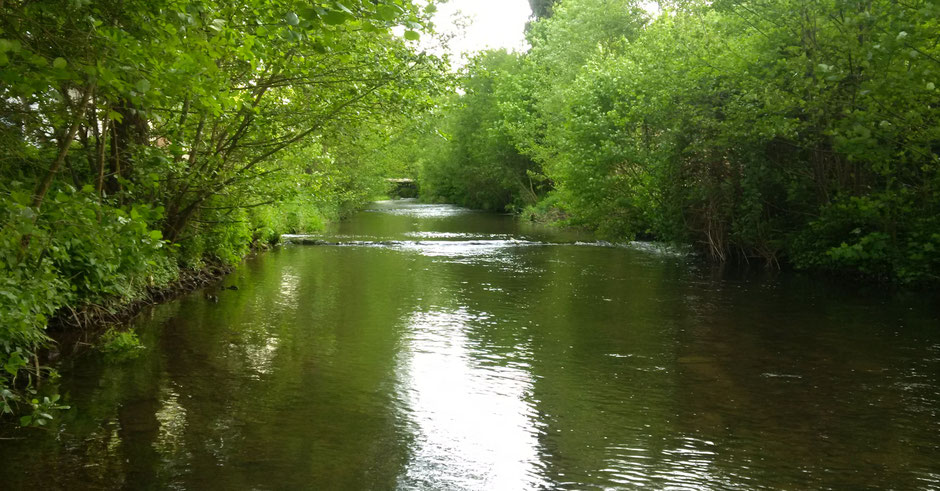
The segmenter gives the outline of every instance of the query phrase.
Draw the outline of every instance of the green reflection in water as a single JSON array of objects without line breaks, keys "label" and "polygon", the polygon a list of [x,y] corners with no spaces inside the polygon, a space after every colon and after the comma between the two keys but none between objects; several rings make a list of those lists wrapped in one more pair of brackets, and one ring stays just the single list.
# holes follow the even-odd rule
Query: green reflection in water
[{"label": "green reflection in water", "polygon": [[675,253],[576,243],[584,237],[521,224],[511,217],[469,212],[447,206],[384,202],[335,228],[325,239],[348,245],[315,247],[289,245],[249,260],[224,283],[239,286],[211,304],[199,292],[150,311],[135,324],[147,351],[140,358],[115,367],[91,355],[70,359],[60,386],[73,408],[48,432],[5,430],[0,445],[0,476],[4,488],[371,489],[513,489],[666,486],[723,488],[928,487],[940,485],[940,337],[936,306],[924,300],[850,291],[792,276],[769,277],[715,272]]}]

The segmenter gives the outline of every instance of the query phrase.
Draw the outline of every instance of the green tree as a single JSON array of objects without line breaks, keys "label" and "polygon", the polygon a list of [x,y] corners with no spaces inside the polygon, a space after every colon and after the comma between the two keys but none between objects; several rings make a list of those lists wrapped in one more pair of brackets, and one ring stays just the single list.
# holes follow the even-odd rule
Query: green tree
[{"label": "green tree", "polygon": [[481,53],[470,62],[461,81],[462,95],[452,97],[447,103],[447,116],[442,123],[441,135],[449,142],[446,151],[437,155],[424,165],[422,184],[425,194],[449,200],[467,206],[491,210],[517,209],[536,202],[543,191],[535,172],[536,165],[516,149],[504,124],[498,101],[499,87],[503,80],[511,80],[520,69],[519,55],[500,50]]},{"label": "green tree", "polygon": [[0,1],[0,178],[0,319],[0,365],[8,368],[0,380],[0,390],[25,379],[21,370],[34,367],[29,377],[39,376],[38,360],[23,365],[44,342],[47,321],[67,307],[74,322],[83,322],[74,311],[108,311],[176,278],[180,268],[238,261],[254,241],[275,240],[280,232],[306,230],[322,222],[313,207],[334,211],[360,204],[381,186],[383,174],[358,156],[368,151],[356,135],[389,127],[391,113],[400,118],[422,111],[442,84],[443,60],[420,52],[414,42],[429,31],[434,5],[401,0],[331,0],[313,3],[290,0],[253,0],[237,3],[200,0],[114,1]]}]

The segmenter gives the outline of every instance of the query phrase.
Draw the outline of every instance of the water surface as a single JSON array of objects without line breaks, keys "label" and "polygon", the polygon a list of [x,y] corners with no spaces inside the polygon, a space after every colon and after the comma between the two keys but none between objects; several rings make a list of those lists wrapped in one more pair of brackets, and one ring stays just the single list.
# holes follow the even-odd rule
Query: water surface
[{"label": "water surface", "polygon": [[4,489],[473,489],[710,488],[714,489],[937,488],[940,482],[940,323],[934,296],[861,290],[800,276],[720,272],[676,250],[641,245],[609,246],[576,235],[527,225],[507,216],[479,213],[450,206],[382,201],[318,238],[332,245],[287,245],[252,258],[222,282],[239,290],[209,290],[220,298],[215,304],[201,291],[148,311],[134,324],[146,348],[136,360],[114,364],[92,353],[67,360],[59,385],[72,407],[49,430],[4,431],[0,443],[0,481]]}]

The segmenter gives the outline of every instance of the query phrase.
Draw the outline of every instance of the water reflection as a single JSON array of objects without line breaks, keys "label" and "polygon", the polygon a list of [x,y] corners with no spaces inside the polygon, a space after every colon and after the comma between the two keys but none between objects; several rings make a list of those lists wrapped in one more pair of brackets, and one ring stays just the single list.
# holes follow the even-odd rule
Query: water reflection
[{"label": "water reflection", "polygon": [[408,323],[407,348],[400,356],[401,393],[412,421],[415,438],[412,447],[412,457],[399,485],[411,489],[526,489],[547,485],[539,467],[538,426],[533,424],[537,412],[527,400],[531,395],[531,375],[518,365],[509,366],[499,357],[478,349],[466,334],[474,323],[487,321],[485,314],[473,314],[465,306],[456,309],[414,313]]}]

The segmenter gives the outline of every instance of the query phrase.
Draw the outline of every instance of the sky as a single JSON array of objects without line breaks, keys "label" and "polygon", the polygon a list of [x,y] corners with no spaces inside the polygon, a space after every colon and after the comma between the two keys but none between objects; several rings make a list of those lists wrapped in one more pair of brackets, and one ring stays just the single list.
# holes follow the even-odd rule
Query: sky
[{"label": "sky", "polygon": [[[460,55],[490,48],[505,48],[518,51],[525,49],[524,28],[531,15],[531,11],[528,0],[452,0],[439,6],[433,18],[439,32],[457,35],[450,43],[450,50],[453,63],[460,64]],[[459,22],[455,23],[455,16],[460,12],[472,22],[464,30],[459,27]]]}]

